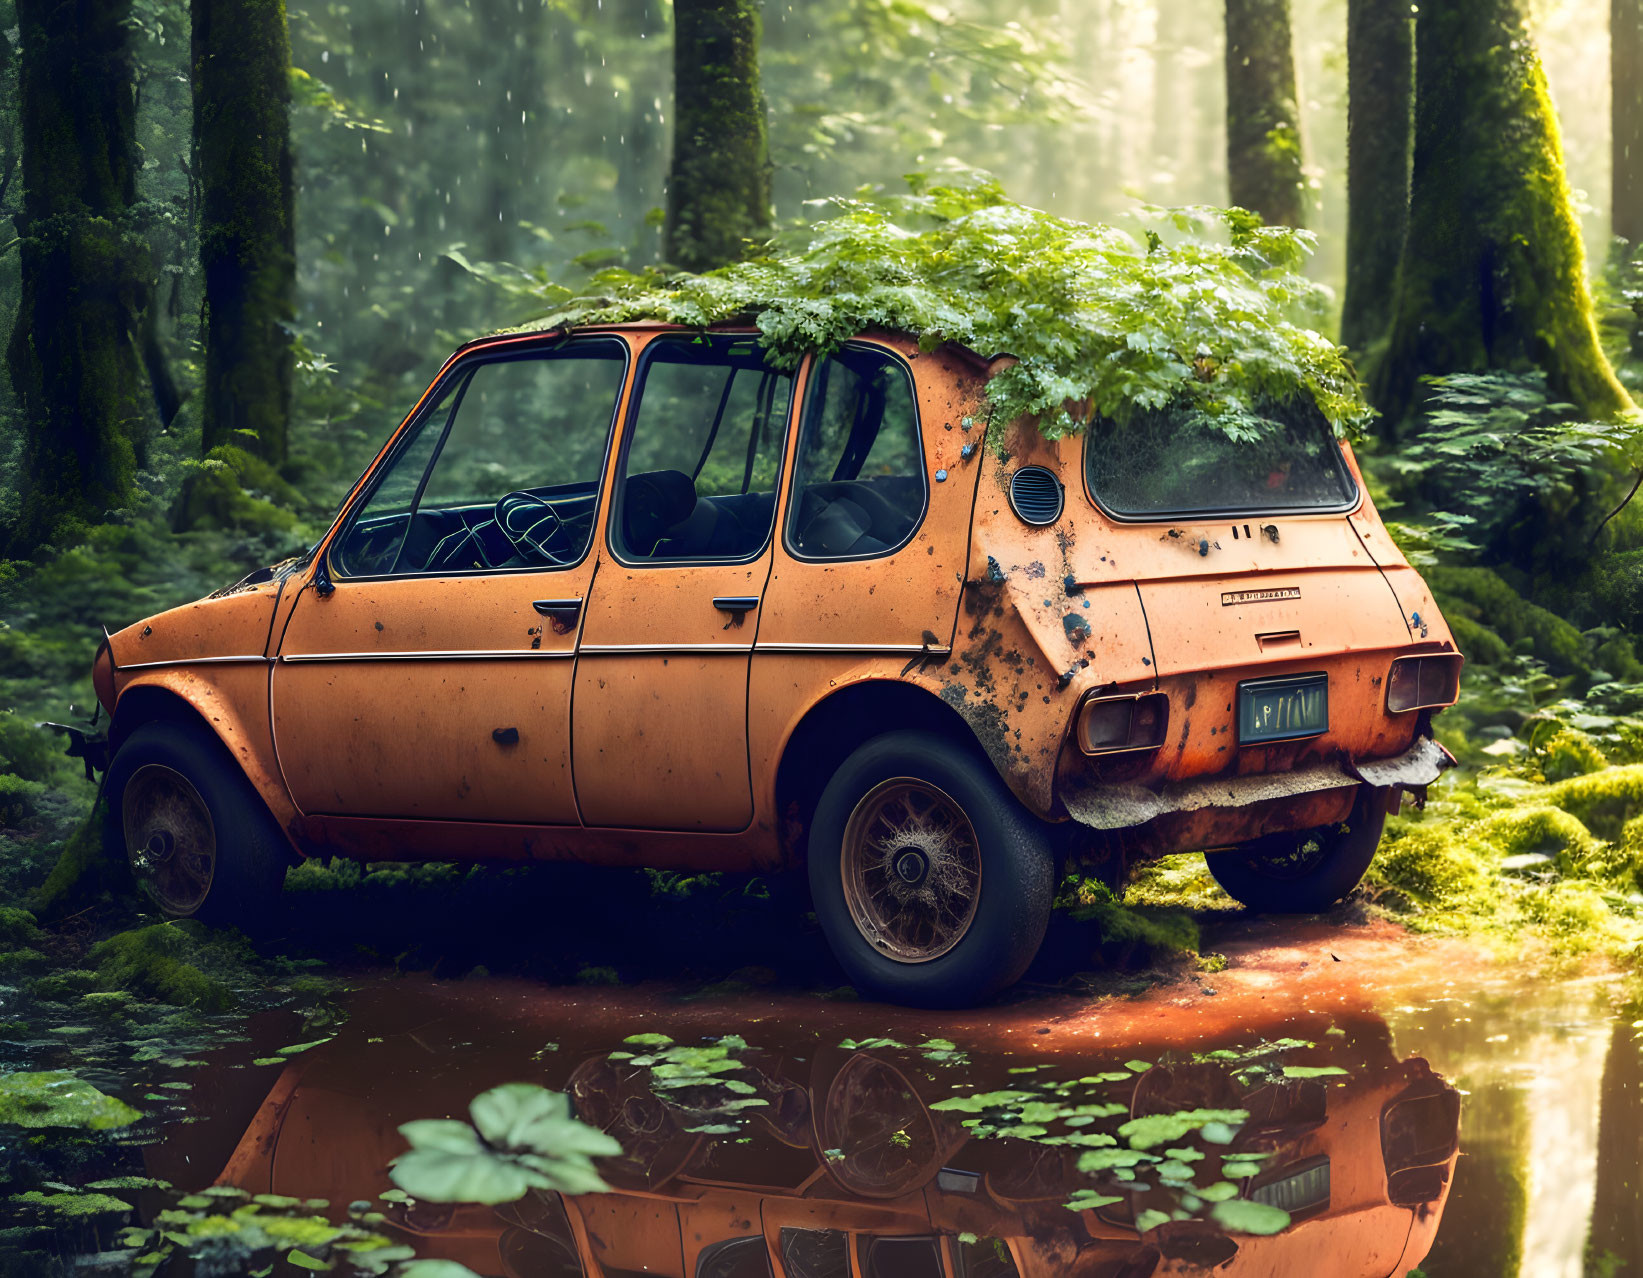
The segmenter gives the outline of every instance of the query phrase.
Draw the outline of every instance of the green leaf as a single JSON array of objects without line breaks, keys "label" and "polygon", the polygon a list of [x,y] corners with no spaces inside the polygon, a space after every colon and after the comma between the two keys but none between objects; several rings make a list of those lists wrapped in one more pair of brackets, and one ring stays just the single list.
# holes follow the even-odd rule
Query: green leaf
[{"label": "green leaf", "polygon": [[1138,1233],[1145,1234],[1170,1221],[1170,1215],[1162,1211],[1154,1210],[1147,1210],[1138,1214],[1135,1221],[1135,1227]]},{"label": "green leaf", "polygon": [[1278,1234],[1290,1224],[1290,1214],[1282,1209],[1265,1204],[1242,1199],[1229,1199],[1215,1204],[1211,1213],[1215,1222],[1230,1232],[1258,1235]]},{"label": "green leaf", "polygon": [[391,1168],[390,1177],[394,1184],[419,1199],[439,1203],[473,1203],[489,1205],[516,1201],[535,1185],[541,1185],[544,1178],[509,1160],[485,1151],[463,1154],[431,1149],[417,1149],[399,1157]]},{"label": "green leaf", "polygon": [[413,1120],[400,1126],[399,1132],[411,1145],[413,1149],[452,1154],[471,1154],[481,1151],[480,1137],[468,1123],[452,1119]]},{"label": "green leaf", "polygon": [[475,1272],[455,1261],[444,1259],[418,1259],[405,1264],[397,1272],[396,1278],[481,1278]]},{"label": "green leaf", "polygon": [[1334,1066],[1291,1066],[1285,1065],[1282,1072],[1285,1078],[1298,1080],[1311,1079],[1334,1076],[1344,1076],[1349,1073],[1345,1068]]},{"label": "green leaf", "polygon": [[1242,1125],[1249,1118],[1246,1110],[1229,1110],[1194,1109],[1167,1114],[1149,1115],[1133,1119],[1120,1126],[1117,1133],[1136,1149],[1146,1149],[1178,1139],[1190,1132],[1202,1129],[1211,1124],[1220,1124],[1229,1127]]}]

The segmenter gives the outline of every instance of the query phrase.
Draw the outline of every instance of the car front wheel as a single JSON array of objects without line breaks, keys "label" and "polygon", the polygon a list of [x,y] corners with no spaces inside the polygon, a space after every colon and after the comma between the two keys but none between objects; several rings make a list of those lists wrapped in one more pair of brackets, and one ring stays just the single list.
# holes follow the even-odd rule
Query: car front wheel
[{"label": "car front wheel", "polygon": [[895,1002],[924,1006],[960,1006],[982,1000],[1018,980],[1037,952],[1047,927],[1054,887],[1054,859],[1042,827],[1019,803],[984,757],[932,733],[903,730],[871,739],[847,758],[821,793],[810,834],[808,871],[814,907],[829,944],[852,983],[864,991]]},{"label": "car front wheel", "polygon": [[117,750],[107,776],[110,816],[108,836],[122,847],[138,884],[162,912],[173,918],[194,917],[211,924],[252,928],[272,910],[289,864],[288,849],[261,798],[217,742],[200,729],[157,720],[137,727]]},{"label": "car front wheel", "polygon": [[1384,830],[1389,796],[1386,788],[1362,786],[1346,823],[1301,831],[1263,836],[1237,848],[1205,854],[1212,876],[1229,895],[1250,909],[1268,913],[1314,913],[1326,910],[1353,891],[1370,865]]}]

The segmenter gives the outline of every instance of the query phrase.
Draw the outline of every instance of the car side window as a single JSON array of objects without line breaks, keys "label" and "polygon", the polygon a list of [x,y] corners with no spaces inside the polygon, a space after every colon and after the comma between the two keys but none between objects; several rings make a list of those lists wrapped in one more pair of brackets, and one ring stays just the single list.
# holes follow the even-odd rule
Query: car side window
[{"label": "car side window", "polygon": [[372,491],[339,539],[332,567],[342,577],[445,574],[552,568],[579,562],[590,546],[604,457],[625,372],[625,347],[608,339],[571,341],[546,352],[473,361],[452,371],[409,430]]},{"label": "car side window", "polygon": [[784,1227],[779,1234],[782,1265],[790,1278],[850,1278],[849,1237],[840,1231]]},{"label": "car side window", "polygon": [[755,339],[749,337],[659,338],[646,349],[618,474],[611,528],[612,546],[626,562],[740,561],[757,555],[767,543],[774,524],[775,497],[792,390],[792,375],[770,367]]},{"label": "car side window", "polygon": [[761,1235],[733,1239],[714,1244],[701,1254],[694,1278],[771,1278],[772,1270],[767,1243]]},{"label": "car side window", "polygon": [[905,365],[885,352],[867,346],[848,346],[815,364],[806,396],[786,525],[786,545],[799,558],[823,560],[867,558],[891,553],[909,540],[922,519],[928,494],[912,379]]}]

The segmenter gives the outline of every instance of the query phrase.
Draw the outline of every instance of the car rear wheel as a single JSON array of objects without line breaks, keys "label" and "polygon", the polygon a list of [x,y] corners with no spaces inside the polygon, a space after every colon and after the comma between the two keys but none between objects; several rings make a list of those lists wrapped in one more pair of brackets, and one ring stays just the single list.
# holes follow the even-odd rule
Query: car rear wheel
[{"label": "car rear wheel", "polygon": [[1054,884],[1054,859],[1042,827],[1011,794],[987,759],[931,733],[904,731],[873,738],[848,757],[823,789],[810,833],[808,870],[814,907],[830,945],[853,985],[894,1002],[925,1006],[961,1006],[990,996],[1018,979],[1036,954],[1048,923]]},{"label": "car rear wheel", "polygon": [[271,911],[290,861],[287,847],[259,795],[216,742],[199,729],[158,720],[135,728],[116,753],[106,776],[111,815],[108,835],[122,847],[137,883],[163,913],[173,918],[195,917],[214,925],[253,926]]},{"label": "car rear wheel", "polygon": [[1369,867],[1379,843],[1387,815],[1388,792],[1385,787],[1362,786],[1346,823],[1296,832],[1267,835],[1234,849],[1208,853],[1205,858],[1213,877],[1227,893],[1251,910],[1269,913],[1316,913],[1327,909],[1353,891]]}]

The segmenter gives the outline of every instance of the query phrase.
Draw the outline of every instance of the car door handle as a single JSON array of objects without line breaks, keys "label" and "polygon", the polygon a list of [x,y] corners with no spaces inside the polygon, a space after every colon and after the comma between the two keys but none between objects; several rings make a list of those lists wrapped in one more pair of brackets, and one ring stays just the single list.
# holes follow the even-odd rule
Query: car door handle
[{"label": "car door handle", "polygon": [[533,601],[533,607],[536,612],[550,621],[556,633],[563,634],[568,632],[576,625],[583,603],[581,599],[550,599]]},{"label": "car door handle", "polygon": [[759,596],[742,596],[738,597],[715,597],[712,604],[717,609],[739,615],[745,614],[759,606]]}]

